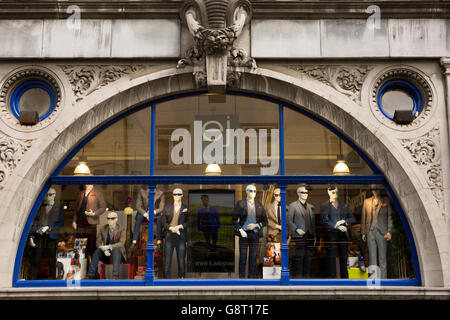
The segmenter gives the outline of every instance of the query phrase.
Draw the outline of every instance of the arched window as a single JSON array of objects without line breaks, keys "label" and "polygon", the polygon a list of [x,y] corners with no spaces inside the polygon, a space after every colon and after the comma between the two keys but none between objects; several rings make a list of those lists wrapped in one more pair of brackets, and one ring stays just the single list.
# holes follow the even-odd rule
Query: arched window
[{"label": "arched window", "polygon": [[400,207],[385,179],[368,158],[337,130],[299,108],[263,97],[239,93],[223,95],[190,94],[154,102],[123,114],[99,128],[79,144],[52,175],[37,200],[22,238],[14,281],[14,286],[32,286],[44,279],[43,285],[64,286],[80,279],[79,285],[256,284],[310,284],[399,285],[420,285],[420,278],[414,244]]}]

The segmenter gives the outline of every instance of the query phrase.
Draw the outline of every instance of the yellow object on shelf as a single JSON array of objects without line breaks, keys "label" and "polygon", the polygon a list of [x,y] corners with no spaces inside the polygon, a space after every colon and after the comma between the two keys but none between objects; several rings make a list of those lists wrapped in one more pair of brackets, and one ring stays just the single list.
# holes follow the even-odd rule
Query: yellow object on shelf
[{"label": "yellow object on shelf", "polygon": [[367,270],[364,274],[359,268],[348,268],[348,271],[349,279],[368,279],[368,275]]}]

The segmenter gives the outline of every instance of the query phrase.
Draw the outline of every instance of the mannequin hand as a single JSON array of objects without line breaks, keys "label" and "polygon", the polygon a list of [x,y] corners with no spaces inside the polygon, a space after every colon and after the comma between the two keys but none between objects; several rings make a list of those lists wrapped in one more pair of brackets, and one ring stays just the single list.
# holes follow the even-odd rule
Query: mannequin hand
[{"label": "mannequin hand", "polygon": [[276,229],[282,230],[282,226],[280,225],[276,225]]},{"label": "mannequin hand", "polygon": [[31,239],[29,239],[31,247],[34,247],[32,248],[36,247],[36,245],[32,237],[29,238]]},{"label": "mannequin hand", "polygon": [[145,218],[148,220],[149,218],[149,213],[147,212],[143,215],[144,217]]},{"label": "mannequin hand", "polygon": [[317,239],[314,237],[314,242],[313,246],[316,246]]},{"label": "mannequin hand", "polygon": [[362,241],[365,242],[366,242],[367,239],[365,234],[363,234],[362,237]]},{"label": "mannequin hand", "polygon": [[161,240],[157,240],[157,245],[159,245],[163,242]]},{"label": "mannequin hand", "polygon": [[105,256],[109,257],[111,255],[111,251],[109,250],[105,250],[104,252]]},{"label": "mannequin hand", "polygon": [[189,210],[186,208],[181,212],[185,213]]},{"label": "mannequin hand", "polygon": [[241,235],[243,238],[247,238],[247,234],[242,228],[240,229],[239,230],[239,231]]},{"label": "mannequin hand", "polygon": [[336,228],[342,232],[346,232],[347,231],[347,227],[341,225]]},{"label": "mannequin hand", "polygon": [[389,241],[390,241],[392,237],[390,233],[386,233],[388,234],[384,235],[384,238]]},{"label": "mannequin hand", "polygon": [[247,229],[251,231],[252,230],[253,230],[258,227],[258,225],[253,223],[250,223],[247,227]]},{"label": "mannequin hand", "polygon": [[77,229],[77,225],[76,222],[73,222],[72,225],[73,229],[77,230],[75,229]]},{"label": "mannequin hand", "polygon": [[85,215],[90,216],[95,216],[95,213],[90,209],[89,211],[85,211]]},{"label": "mannequin hand", "polygon": [[110,250],[110,246],[108,245],[103,245],[99,247],[104,253],[109,250]]},{"label": "mannequin hand", "polygon": [[297,229],[296,232],[301,236],[303,236],[305,233],[306,232],[301,229]]},{"label": "mannequin hand", "polygon": [[341,220],[337,222],[335,226],[335,230],[336,229],[341,225],[346,223],[345,220]]},{"label": "mannequin hand", "polygon": [[47,232],[49,228],[48,226],[44,226],[44,227],[39,228],[37,232],[38,233],[41,235],[42,235]]}]

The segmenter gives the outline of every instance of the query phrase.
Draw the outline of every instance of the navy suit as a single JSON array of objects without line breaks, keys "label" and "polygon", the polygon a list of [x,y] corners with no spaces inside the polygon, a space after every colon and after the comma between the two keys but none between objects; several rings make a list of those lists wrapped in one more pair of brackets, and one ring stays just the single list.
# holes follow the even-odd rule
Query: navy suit
[{"label": "navy suit", "polygon": [[336,223],[341,220],[344,220],[348,227],[349,226],[356,221],[353,215],[350,211],[348,205],[338,202],[338,206],[336,209],[329,200],[320,205],[320,214],[321,222],[326,228],[325,240],[327,243],[328,277],[332,278],[336,278],[336,256],[339,256],[340,272],[340,278],[348,278],[347,264],[349,239],[348,232],[343,232],[335,228]]}]

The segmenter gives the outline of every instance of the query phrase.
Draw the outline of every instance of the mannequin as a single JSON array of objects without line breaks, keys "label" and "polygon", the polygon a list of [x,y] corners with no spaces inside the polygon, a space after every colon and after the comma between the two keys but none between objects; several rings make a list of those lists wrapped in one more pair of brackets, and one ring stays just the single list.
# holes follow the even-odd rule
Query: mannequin
[{"label": "mannequin", "polygon": [[270,204],[268,212],[268,234],[274,238],[279,239],[276,241],[281,242],[281,236],[282,236],[281,232],[282,228],[281,223],[281,196],[280,192],[281,192],[280,188],[275,188],[273,195],[274,198],[272,203]]},{"label": "mannequin", "polygon": [[320,214],[321,222],[326,228],[325,238],[328,243],[327,257],[328,261],[328,276],[331,278],[336,278],[336,256],[339,256],[340,274],[340,278],[348,278],[347,264],[348,254],[348,244],[349,240],[348,233],[348,226],[356,221],[353,215],[350,211],[348,205],[341,203],[338,199],[339,190],[336,186],[332,185],[327,188],[329,199],[330,200],[323,203],[320,208]]},{"label": "mannequin", "polygon": [[179,188],[177,188],[172,191],[173,197],[173,204],[166,204],[162,212],[161,221],[162,228],[164,231],[164,235],[160,233],[158,240],[162,240],[163,235],[165,238],[165,249],[164,253],[165,257],[164,272],[164,277],[169,279],[173,250],[175,249],[177,254],[178,270],[178,278],[185,278],[185,262],[187,234],[188,214],[187,206],[182,203],[183,191]]},{"label": "mannequin", "polygon": [[294,258],[295,268],[294,266],[296,278],[310,278],[310,270],[312,250],[315,244],[315,223],[314,206],[308,203],[307,203],[309,192],[304,184],[297,188],[298,200],[289,204],[288,217],[288,225],[291,232],[291,236],[295,244],[295,254]]},{"label": "mannequin", "polygon": [[239,277],[244,279],[247,262],[247,251],[249,252],[248,263],[248,278],[254,278],[255,276],[256,259],[258,250],[259,239],[262,235],[262,228],[268,225],[267,218],[265,210],[262,204],[255,200],[257,191],[255,185],[247,185],[246,190],[247,198],[239,201],[236,203],[232,220],[235,228],[235,233],[239,238]]},{"label": "mannequin", "polygon": [[31,279],[36,280],[37,278],[40,261],[45,250],[48,260],[49,279],[55,279],[56,275],[56,252],[59,236],[58,229],[64,225],[64,210],[62,206],[55,203],[56,192],[54,188],[50,188],[47,193],[45,198],[38,211],[31,228],[31,235],[29,239],[30,246],[33,248],[33,260],[31,274]]},{"label": "mannequin", "polygon": [[87,252],[91,257],[96,249],[96,242],[97,226],[99,223],[99,218],[106,210],[106,204],[102,192],[92,185],[85,185],[83,189],[79,192],[75,207],[75,211],[72,226],[77,231],[76,238],[87,238]]},{"label": "mannequin", "polygon": [[100,227],[96,241],[97,248],[93,254],[92,261],[89,267],[87,275],[87,279],[94,279],[100,260],[105,261],[110,263],[112,259],[113,269],[113,279],[115,280],[119,278],[120,268],[120,263],[126,259],[125,247],[126,233],[125,229],[117,223],[118,219],[117,213],[113,211],[107,213],[107,224]]},{"label": "mannequin", "polygon": [[387,241],[391,241],[392,219],[391,208],[388,199],[381,198],[379,189],[376,189],[376,186],[372,186],[372,196],[364,201],[362,213],[361,230],[362,240],[368,244],[369,256],[369,269],[374,268],[371,266],[379,266],[382,280],[387,278],[387,265],[386,261]]},{"label": "mannequin", "polygon": [[[149,190],[147,184],[140,189],[140,190],[137,196],[136,203],[137,214],[133,234],[132,242],[129,251],[131,252],[135,248],[139,234],[142,222],[148,222],[149,216]],[[165,197],[163,192],[157,188],[155,188],[154,203],[154,215],[156,224],[156,228],[157,236],[161,231],[161,213],[163,210],[165,203]]]}]

